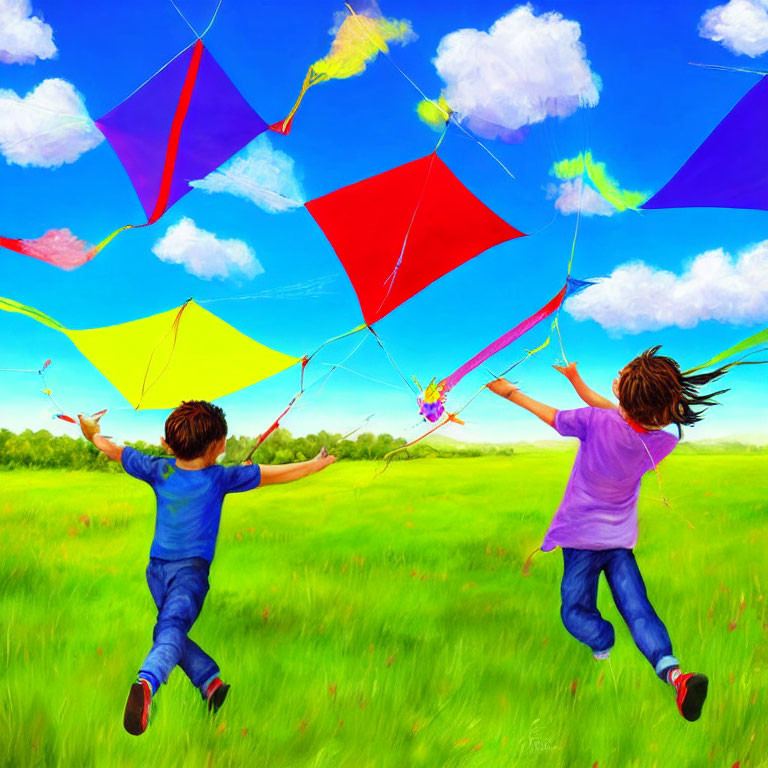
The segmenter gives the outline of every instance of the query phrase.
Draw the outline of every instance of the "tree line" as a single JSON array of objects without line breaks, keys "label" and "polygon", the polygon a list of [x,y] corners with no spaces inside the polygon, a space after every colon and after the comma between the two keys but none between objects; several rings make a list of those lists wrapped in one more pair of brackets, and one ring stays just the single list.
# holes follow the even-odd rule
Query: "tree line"
[{"label": "tree line", "polygon": [[[46,430],[33,431],[27,430],[18,434],[6,429],[0,429],[0,469],[49,469],[92,470],[118,472],[123,470],[118,464],[111,462],[89,442],[81,437],[54,436]],[[389,453],[406,445],[406,440],[389,435],[364,432],[353,438],[325,431],[296,438],[286,429],[280,428],[271,434],[254,453],[253,461],[257,463],[277,464],[308,460],[317,455],[323,447],[330,453],[347,460],[381,460]],[[406,460],[430,457],[470,457],[491,454],[509,455],[513,452],[511,447],[477,446],[419,443],[395,454],[395,460]],[[255,438],[243,436],[227,438],[224,465],[236,465],[245,460],[255,443]],[[161,456],[168,455],[161,446],[139,441],[125,444],[150,455]]]}]

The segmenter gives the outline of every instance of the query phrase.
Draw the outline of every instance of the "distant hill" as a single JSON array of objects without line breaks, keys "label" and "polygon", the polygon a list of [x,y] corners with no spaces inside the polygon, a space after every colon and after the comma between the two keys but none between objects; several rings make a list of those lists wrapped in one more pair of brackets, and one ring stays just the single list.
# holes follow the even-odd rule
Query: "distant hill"
[{"label": "distant hill", "polygon": [[516,452],[547,451],[556,450],[573,450],[574,441],[570,440],[551,440],[491,443],[487,442],[462,441],[442,435],[435,434],[421,442],[425,445],[430,445],[436,449],[451,450],[469,450],[490,451],[496,449],[512,449]]}]

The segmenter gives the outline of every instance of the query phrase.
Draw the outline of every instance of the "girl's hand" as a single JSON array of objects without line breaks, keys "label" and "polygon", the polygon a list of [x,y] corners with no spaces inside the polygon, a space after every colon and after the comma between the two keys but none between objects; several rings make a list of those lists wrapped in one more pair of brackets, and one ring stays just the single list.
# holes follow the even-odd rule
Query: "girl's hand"
[{"label": "girl's hand", "polygon": [[500,378],[490,383],[487,386],[490,391],[502,397],[507,398],[514,393],[518,392],[520,390],[513,384],[504,378]]},{"label": "girl's hand", "polygon": [[577,362],[575,361],[564,366],[554,365],[553,364],[553,368],[570,380],[574,377],[578,375],[577,366]]}]

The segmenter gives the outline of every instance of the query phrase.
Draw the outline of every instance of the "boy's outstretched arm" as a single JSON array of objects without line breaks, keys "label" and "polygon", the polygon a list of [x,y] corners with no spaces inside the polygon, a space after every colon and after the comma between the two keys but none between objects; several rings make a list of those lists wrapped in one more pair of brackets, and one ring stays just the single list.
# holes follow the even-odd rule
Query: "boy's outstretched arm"
[{"label": "boy's outstretched arm", "polygon": [[261,485],[281,484],[298,480],[322,470],[337,460],[335,456],[327,455],[324,448],[313,460],[282,465],[260,465],[261,475]]},{"label": "boy's outstretched arm", "polygon": [[490,390],[496,394],[522,407],[535,415],[549,425],[554,427],[555,417],[557,413],[557,409],[537,401],[523,394],[519,389],[504,378],[500,378],[487,385]]},{"label": "boy's outstretched arm", "polygon": [[94,418],[85,417],[80,413],[78,417],[83,435],[88,440],[94,444],[96,448],[106,455],[110,459],[120,463],[122,459],[123,447],[115,445],[108,437],[101,436],[99,423],[101,416]]},{"label": "boy's outstretched arm", "polygon": [[570,382],[579,396],[587,405],[600,408],[609,409],[617,409],[617,405],[588,387],[581,377],[577,370],[577,362],[572,362],[565,366],[554,365],[553,368],[565,376]]}]

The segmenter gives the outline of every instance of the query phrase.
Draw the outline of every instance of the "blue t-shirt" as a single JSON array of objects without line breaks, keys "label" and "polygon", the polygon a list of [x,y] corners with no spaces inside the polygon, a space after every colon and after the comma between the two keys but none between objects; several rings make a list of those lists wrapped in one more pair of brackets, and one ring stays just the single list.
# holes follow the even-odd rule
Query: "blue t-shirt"
[{"label": "blue t-shirt", "polygon": [[177,467],[175,459],[145,455],[133,448],[125,447],[122,454],[122,466],[128,474],[146,482],[154,489],[157,502],[156,522],[150,557],[172,560],[200,557],[211,563],[214,554],[224,496],[228,493],[248,491],[259,486],[261,479],[261,471],[258,465],[229,467],[215,465],[199,470],[187,470]]}]

